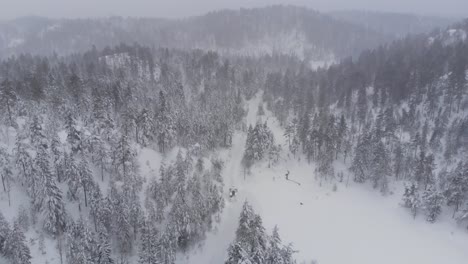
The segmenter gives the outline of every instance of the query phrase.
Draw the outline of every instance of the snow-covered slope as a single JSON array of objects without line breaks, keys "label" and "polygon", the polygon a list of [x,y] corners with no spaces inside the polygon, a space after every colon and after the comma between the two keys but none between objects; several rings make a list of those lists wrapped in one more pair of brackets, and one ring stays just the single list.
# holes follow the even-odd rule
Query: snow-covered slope
[{"label": "snow-covered slope", "polygon": [[276,55],[289,55],[297,57],[298,59],[313,62],[318,60],[330,62],[335,60],[333,51],[321,48],[315,45],[308,40],[303,31],[297,29],[293,29],[287,32],[274,33],[266,35],[257,40],[252,41],[247,39],[245,39],[243,44],[233,47],[224,47],[215,41],[215,37],[207,37],[207,41],[204,43],[199,43],[194,47],[204,50],[214,50],[223,55],[232,56],[243,56],[258,57],[267,55],[271,56]]},{"label": "snow-covered slope", "polygon": [[[205,242],[198,248],[179,258],[177,262],[181,264],[190,263],[223,263],[227,256],[227,250],[230,241],[234,239],[243,202],[248,201],[261,216],[268,231],[277,225],[285,242],[292,242],[297,252],[296,257],[299,263],[309,263],[314,260],[321,264],[359,263],[364,264],[412,264],[416,263],[435,264],[443,263],[464,264],[468,258],[468,252],[464,249],[468,243],[468,236],[447,215],[435,224],[428,223],[420,216],[414,220],[399,204],[402,191],[396,186],[392,186],[392,195],[382,196],[365,185],[358,185],[344,178],[343,182],[338,184],[335,189],[326,181],[321,184],[314,174],[314,166],[307,163],[305,159],[297,159],[284,154],[278,165],[268,168],[268,163],[257,164],[252,170],[251,174],[244,177],[241,161],[246,137],[244,132],[237,132],[234,138],[232,149],[222,155],[229,160],[224,175],[227,188],[232,186],[240,189],[237,197],[228,202],[217,229],[209,234]],[[248,104],[247,124],[255,124],[258,118],[267,121],[274,134],[276,142],[285,144],[283,137],[283,130],[268,110],[266,116],[258,117],[257,111],[261,96],[257,95]],[[287,181],[284,174],[290,170],[290,179],[299,182]],[[337,168],[341,167],[344,171],[347,166],[343,164],[337,164]]]}]

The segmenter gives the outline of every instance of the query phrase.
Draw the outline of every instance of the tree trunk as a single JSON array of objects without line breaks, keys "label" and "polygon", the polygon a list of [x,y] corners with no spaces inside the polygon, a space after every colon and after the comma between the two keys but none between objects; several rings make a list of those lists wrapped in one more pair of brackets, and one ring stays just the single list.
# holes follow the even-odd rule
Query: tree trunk
[{"label": "tree trunk", "polygon": [[[27,177],[26,172],[25,166],[24,162],[21,162],[22,170],[23,168],[23,172],[25,179]],[[23,182],[21,184],[23,187]]]},{"label": "tree trunk", "polygon": [[104,181],[104,166],[102,158],[101,159],[101,180]]},{"label": "tree trunk", "polygon": [[96,234],[97,232],[97,219],[95,211],[93,209],[92,213],[94,220],[94,224]]},{"label": "tree trunk", "polygon": [[56,167],[57,180],[59,184],[61,181],[61,177],[60,176],[59,169],[60,168]]},{"label": "tree trunk", "polygon": [[85,207],[87,207],[87,191],[86,184],[83,184],[84,195],[85,201]]},{"label": "tree trunk", "polygon": [[13,122],[12,121],[12,116],[10,106],[9,100],[6,100],[8,114],[9,116],[9,122],[10,122],[9,126],[12,126]]},{"label": "tree trunk", "polygon": [[60,263],[63,264],[63,258],[62,243],[62,238],[61,233],[59,233],[57,241],[57,246],[59,253],[60,259]]},{"label": "tree trunk", "polygon": [[135,125],[135,133],[136,143],[140,144],[138,143],[140,143],[139,140],[139,135],[138,137],[139,132],[138,129],[138,125]]},{"label": "tree trunk", "polygon": [[2,175],[1,179],[2,177],[2,183],[4,191],[6,192],[5,179],[4,175]]},{"label": "tree trunk", "polygon": [[455,205],[455,208],[452,215],[452,218],[455,218],[455,215],[458,210],[459,205],[458,201]]}]

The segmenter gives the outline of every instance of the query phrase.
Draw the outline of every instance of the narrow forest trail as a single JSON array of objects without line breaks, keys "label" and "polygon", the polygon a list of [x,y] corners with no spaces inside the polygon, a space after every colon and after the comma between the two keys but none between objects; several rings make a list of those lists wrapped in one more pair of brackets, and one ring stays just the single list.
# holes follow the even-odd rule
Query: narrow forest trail
[{"label": "narrow forest trail", "polygon": [[[230,244],[235,238],[235,233],[238,227],[239,219],[243,204],[247,199],[250,203],[254,196],[247,188],[244,188],[244,172],[241,164],[245,147],[246,138],[247,138],[246,132],[240,131],[236,131],[233,136],[232,145],[226,156],[224,171],[223,173],[225,186],[224,191],[226,202],[225,207],[220,217],[220,221],[215,226],[214,230],[208,233],[206,238],[202,245],[198,248],[193,250],[184,256],[178,256],[177,263],[180,264],[190,263],[199,264],[215,264],[224,263],[227,257],[227,251]],[[258,94],[246,103],[247,110],[246,123],[247,127],[256,123],[257,119],[258,106],[261,100],[261,94]],[[238,192],[235,198],[229,198],[229,187],[237,188]]]}]

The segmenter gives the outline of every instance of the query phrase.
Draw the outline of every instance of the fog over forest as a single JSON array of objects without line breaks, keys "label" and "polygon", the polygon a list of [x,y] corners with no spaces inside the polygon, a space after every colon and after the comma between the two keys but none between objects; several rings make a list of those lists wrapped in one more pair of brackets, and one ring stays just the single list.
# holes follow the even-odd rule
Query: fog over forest
[{"label": "fog over forest", "polygon": [[231,9],[261,7],[269,5],[300,5],[326,12],[340,10],[363,10],[388,12],[411,13],[423,15],[455,16],[460,17],[468,14],[468,2],[464,0],[447,0],[443,1],[429,0],[354,0],[240,0],[236,1],[228,0],[174,0],[170,1],[158,0],[101,0],[97,1],[89,0],[72,1],[52,0],[37,1],[33,0],[1,0],[2,7],[0,11],[0,19],[12,19],[16,17],[33,15],[57,18],[78,18],[111,16],[115,15],[124,16],[175,18],[180,18],[190,16],[201,15],[207,12],[223,9]]}]

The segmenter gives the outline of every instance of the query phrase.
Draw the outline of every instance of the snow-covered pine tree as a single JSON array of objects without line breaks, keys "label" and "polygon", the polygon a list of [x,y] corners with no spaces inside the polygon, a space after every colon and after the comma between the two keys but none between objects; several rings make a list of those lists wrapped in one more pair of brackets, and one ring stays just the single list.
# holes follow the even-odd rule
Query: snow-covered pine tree
[{"label": "snow-covered pine tree", "polygon": [[394,148],[393,155],[393,172],[397,180],[400,179],[401,175],[403,171],[404,164],[403,160],[404,156],[403,149],[401,145],[402,144],[396,144],[398,145]]},{"label": "snow-covered pine tree", "polygon": [[0,104],[4,110],[7,114],[7,120],[6,125],[9,126],[16,127],[16,123],[14,121],[14,113],[15,113],[14,109],[18,101],[18,98],[16,94],[15,89],[11,80],[7,78],[0,83]]},{"label": "snow-covered pine tree", "polygon": [[62,182],[65,176],[65,169],[63,165],[64,161],[64,155],[62,149],[61,150],[62,145],[56,133],[55,132],[53,138],[52,136],[51,147],[51,151],[53,159],[54,174],[55,174],[57,178],[57,182],[60,183]]},{"label": "snow-covered pine tree", "polygon": [[141,110],[137,117],[136,122],[136,142],[142,144],[140,145],[146,146],[153,140],[153,136],[154,124],[153,118],[154,114],[149,111],[147,108]]},{"label": "snow-covered pine tree", "polygon": [[191,217],[190,213],[190,209],[187,198],[186,189],[183,187],[179,187],[176,195],[174,199],[173,206],[169,214],[170,220],[173,226],[174,235],[176,235],[177,245],[179,248],[186,249],[191,239],[192,234],[190,229]]},{"label": "snow-covered pine tree", "polygon": [[97,254],[95,260],[95,264],[113,264],[114,262],[111,252],[111,248],[108,236],[105,230],[101,230],[99,233],[97,244],[96,252]]},{"label": "snow-covered pine tree", "polygon": [[31,264],[31,255],[30,250],[27,245],[25,236],[19,224],[20,223],[15,222],[12,230],[8,234],[3,243],[3,251],[5,256],[10,259],[13,264]]},{"label": "snow-covered pine tree", "polygon": [[91,138],[90,146],[91,145],[93,146],[92,157],[93,164],[99,168],[101,177],[101,181],[104,181],[104,177],[105,173],[108,168],[109,161],[110,157],[110,153],[109,144],[102,139],[101,136],[95,135]]},{"label": "snow-covered pine tree", "polygon": [[455,214],[458,210],[467,195],[468,187],[468,163],[464,164],[460,161],[455,168],[449,172],[448,179],[446,180],[443,193],[449,206],[454,206],[453,217]]},{"label": "snow-covered pine tree", "polygon": [[62,200],[62,193],[56,184],[51,174],[44,170],[42,175],[43,185],[43,191],[41,194],[43,202],[42,211],[45,217],[44,220],[44,226],[45,230],[55,235],[60,235],[64,231],[66,224],[65,220],[66,218],[66,213],[64,204]]},{"label": "snow-covered pine tree", "polygon": [[139,199],[138,195],[133,194],[130,190],[126,192],[126,203],[128,204],[127,208],[129,209],[128,216],[129,214],[129,222],[132,227],[133,235],[134,240],[137,240],[137,236],[142,224],[143,224],[144,216],[144,212]]},{"label": "snow-covered pine tree", "polygon": [[355,175],[354,180],[361,183],[366,181],[369,176],[369,169],[371,165],[371,155],[369,150],[372,145],[372,136],[368,133],[364,133],[359,137],[357,145],[356,145],[354,153],[355,153],[350,170]]},{"label": "snow-covered pine tree", "polygon": [[297,134],[298,119],[294,119],[286,126],[284,136],[286,139],[288,143],[289,148],[291,148],[293,141]]},{"label": "snow-covered pine tree", "polygon": [[391,162],[387,150],[381,140],[377,140],[374,144],[373,156],[372,165],[372,175],[374,188],[380,187],[379,188],[382,194],[387,194],[389,186],[388,185],[388,178],[391,173],[391,168],[390,166]]},{"label": "snow-covered pine tree", "polygon": [[[267,256],[266,263],[272,264],[276,263],[287,264],[295,264],[296,262],[292,255],[296,252],[293,248],[292,244],[284,245],[282,243],[277,226],[275,226],[273,230],[272,236],[269,238],[270,242],[270,247],[269,247]],[[275,256],[272,258],[268,257],[270,256]]]},{"label": "snow-covered pine tree", "polygon": [[160,151],[164,153],[170,148],[174,139],[175,134],[174,123],[173,119],[165,94],[160,90],[159,97],[159,106],[158,110],[156,114],[156,136],[158,143]]},{"label": "snow-covered pine tree", "polygon": [[86,159],[85,158],[80,161],[78,171],[79,169],[80,180],[81,186],[83,190],[85,205],[87,208],[88,204],[88,200],[89,190],[92,189],[95,184],[93,180],[93,175],[88,163]]},{"label": "snow-covered pine tree", "polygon": [[239,222],[239,226],[236,232],[236,239],[234,243],[238,243],[245,251],[249,255],[249,259],[254,263],[263,263],[266,256],[267,244],[267,239],[263,225],[260,216],[256,215],[253,210],[251,206],[246,202],[245,202],[242,209],[240,218]]},{"label": "snow-covered pine tree", "polygon": [[192,234],[193,239],[200,239],[203,237],[205,230],[205,224],[209,225],[211,221],[211,216],[209,213],[209,208],[207,208],[207,204],[205,196],[205,192],[202,193],[201,176],[195,175],[189,179],[187,185],[187,191],[191,201],[190,212],[189,211],[191,221],[190,225],[190,229]]},{"label": "snow-covered pine tree", "polygon": [[30,196],[34,196],[36,192],[32,189],[35,185],[35,178],[32,174],[33,159],[29,151],[31,147],[26,141],[27,137],[23,131],[17,133],[14,151],[14,157],[17,169],[18,169],[18,173],[21,177],[21,183],[26,185],[29,190]]},{"label": "snow-covered pine tree", "polygon": [[272,236],[270,237],[269,242],[269,246],[265,260],[265,264],[286,264],[285,260],[283,258],[282,250],[281,239],[278,232],[278,228],[276,225],[273,230]]},{"label": "snow-covered pine tree", "polygon": [[417,212],[421,205],[421,203],[419,193],[418,186],[416,182],[412,182],[408,184],[405,184],[405,190],[403,196],[403,204],[405,207],[410,209],[415,219]]},{"label": "snow-covered pine tree", "polygon": [[425,162],[426,156],[424,151],[420,151],[419,156],[417,160],[417,163],[414,176],[415,181],[421,184],[423,183],[423,180],[425,177],[426,170],[425,165],[426,165]]},{"label": "snow-covered pine tree", "polygon": [[5,245],[4,242],[8,236],[10,232],[11,232],[9,223],[8,222],[5,218],[2,212],[0,210],[0,254],[5,255],[4,246]]},{"label": "snow-covered pine tree", "polygon": [[92,252],[85,236],[86,236],[87,231],[82,220],[79,221],[70,225],[67,231],[66,236],[66,259],[69,264],[89,264],[93,263]]},{"label": "snow-covered pine tree", "polygon": [[436,221],[437,217],[439,216],[442,210],[442,206],[443,204],[444,198],[441,192],[438,191],[434,185],[429,185],[427,189],[423,192],[422,199],[422,206],[424,209],[427,217],[426,218],[427,221],[432,223]]},{"label": "snow-covered pine tree", "polygon": [[158,249],[158,243],[159,235],[157,230],[149,221],[144,221],[141,231],[141,241],[139,249],[138,258],[138,264],[156,264],[160,263],[158,257],[157,253]]},{"label": "snow-covered pine tree", "polygon": [[123,256],[127,256],[132,250],[133,246],[132,231],[132,227],[130,217],[130,209],[125,201],[122,191],[118,189],[115,185],[112,185],[110,192],[110,200],[112,204],[112,215],[111,217],[113,234],[118,247],[118,252],[120,252]]},{"label": "snow-covered pine tree", "polygon": [[67,181],[68,189],[67,195],[70,200],[73,201],[79,201],[80,197],[80,193],[82,185],[82,180],[80,172],[80,168],[79,165],[75,159],[72,155],[65,154],[64,163],[66,167],[65,172],[65,177]]},{"label": "snow-covered pine tree", "polygon": [[269,151],[274,145],[274,139],[273,135],[271,131],[268,127],[266,122],[262,124],[263,123],[258,122],[254,127],[250,126],[247,135],[246,145],[244,154],[243,161],[244,166],[248,169],[252,166],[254,162],[262,160],[266,156],[267,156]]},{"label": "snow-covered pine tree", "polygon": [[339,153],[344,152],[344,148],[346,144],[344,142],[347,140],[348,126],[344,115],[341,115],[340,120],[338,124],[337,130],[336,141],[336,151],[335,158],[337,159]]},{"label": "snow-covered pine tree", "polygon": [[70,147],[72,153],[75,154],[81,151],[82,149],[82,133],[79,129],[77,123],[77,122],[74,116],[71,112],[69,112],[66,117],[65,128],[67,132],[67,141]]},{"label": "snow-covered pine tree", "polygon": [[269,167],[271,167],[273,165],[277,164],[280,158],[281,149],[281,145],[277,144],[279,145],[272,145],[269,150],[268,153]]},{"label": "snow-covered pine tree", "polygon": [[358,98],[357,103],[358,113],[359,127],[361,128],[365,122],[366,121],[367,111],[368,106],[367,105],[367,99],[366,88],[363,86],[359,88],[358,93]]},{"label": "snow-covered pine tree", "polygon": [[175,236],[175,232],[171,226],[169,226],[159,238],[157,245],[157,253],[156,253],[159,260],[159,263],[164,264],[175,264],[177,245],[177,241]]},{"label": "snow-covered pine tree", "polygon": [[130,139],[126,135],[122,134],[114,149],[113,160],[113,164],[117,173],[116,179],[125,182],[126,184],[130,184],[135,188],[141,186],[141,182],[137,173],[138,168],[135,160],[136,154],[135,150],[131,145]]},{"label": "snow-covered pine tree", "polygon": [[229,246],[228,251],[228,258],[225,263],[226,264],[253,264],[255,263],[251,260],[249,255],[239,243],[234,243]]},{"label": "snow-covered pine tree", "polygon": [[236,232],[236,238],[230,246],[228,250],[228,258],[225,263],[228,264],[244,264],[248,263],[255,264],[294,264],[295,262],[292,256],[294,251],[290,245],[286,246],[282,245],[277,227],[274,228],[272,236],[270,237],[266,235],[262,222],[261,217],[255,213],[250,205],[246,202],[245,202],[242,209],[239,221],[239,226]]},{"label": "snow-covered pine tree", "polygon": [[1,178],[3,189],[4,192],[7,193],[9,203],[10,205],[10,197],[11,185],[14,180],[13,176],[13,172],[11,164],[11,158],[9,152],[4,147],[0,147],[0,170]]},{"label": "snow-covered pine tree", "polygon": [[267,251],[267,239],[265,229],[263,226],[262,220],[259,215],[255,215],[250,224],[250,228],[252,233],[249,239],[250,248],[250,252],[252,260],[256,263],[264,263]]}]

